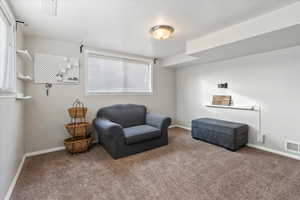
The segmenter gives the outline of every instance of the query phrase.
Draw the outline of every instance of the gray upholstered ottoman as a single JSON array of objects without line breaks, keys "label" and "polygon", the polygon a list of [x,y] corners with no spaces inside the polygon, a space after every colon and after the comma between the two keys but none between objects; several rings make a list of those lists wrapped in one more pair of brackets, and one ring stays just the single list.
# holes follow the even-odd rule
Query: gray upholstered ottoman
[{"label": "gray upholstered ottoman", "polygon": [[234,151],[246,145],[248,141],[248,125],[240,123],[231,122],[225,121],[209,118],[202,118],[198,119],[192,120],[192,136],[194,139],[198,139],[214,144],[221,146]]}]

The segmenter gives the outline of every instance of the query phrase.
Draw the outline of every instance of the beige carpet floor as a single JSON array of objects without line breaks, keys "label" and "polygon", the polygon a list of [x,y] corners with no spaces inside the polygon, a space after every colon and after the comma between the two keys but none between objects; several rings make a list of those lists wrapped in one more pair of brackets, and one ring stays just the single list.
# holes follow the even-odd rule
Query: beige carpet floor
[{"label": "beige carpet floor", "polygon": [[32,157],[27,159],[12,196],[12,200],[66,200],[72,199],[79,200],[158,200],[268,200],[300,200],[300,161],[294,160],[251,148],[246,147],[237,152],[232,152],[216,146],[192,139],[189,132],[178,128],[172,128],[169,133],[169,145],[117,160],[113,160],[100,146],[96,146],[88,153],[72,156],[63,151]]}]

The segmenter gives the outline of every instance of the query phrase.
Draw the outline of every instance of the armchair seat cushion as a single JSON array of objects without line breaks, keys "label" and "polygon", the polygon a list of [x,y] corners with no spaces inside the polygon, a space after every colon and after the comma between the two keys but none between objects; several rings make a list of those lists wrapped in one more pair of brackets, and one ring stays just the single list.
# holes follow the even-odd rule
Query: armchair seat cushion
[{"label": "armchair seat cushion", "polygon": [[157,128],[147,125],[137,125],[139,126],[134,126],[126,128],[123,129],[125,138],[126,144],[133,144],[141,142],[152,139],[161,137],[161,131]]}]

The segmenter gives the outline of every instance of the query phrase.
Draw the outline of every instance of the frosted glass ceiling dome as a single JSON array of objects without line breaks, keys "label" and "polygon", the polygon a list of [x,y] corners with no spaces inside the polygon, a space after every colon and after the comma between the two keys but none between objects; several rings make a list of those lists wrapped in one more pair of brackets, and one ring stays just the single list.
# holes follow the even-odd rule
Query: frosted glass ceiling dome
[{"label": "frosted glass ceiling dome", "polygon": [[149,32],[150,32],[150,33],[155,39],[162,40],[168,39],[174,32],[174,28],[168,25],[158,25],[153,27],[152,27]]}]

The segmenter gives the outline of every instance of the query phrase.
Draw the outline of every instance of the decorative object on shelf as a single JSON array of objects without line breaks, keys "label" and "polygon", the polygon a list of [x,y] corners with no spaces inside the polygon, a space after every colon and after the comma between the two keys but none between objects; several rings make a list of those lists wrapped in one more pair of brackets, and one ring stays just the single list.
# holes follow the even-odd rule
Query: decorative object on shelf
[{"label": "decorative object on shelf", "polygon": [[90,146],[92,142],[92,140],[90,128],[90,124],[86,120],[87,109],[82,102],[78,99],[77,98],[74,102],[72,107],[68,109],[69,116],[71,117],[71,121],[70,123],[65,125],[65,127],[68,132],[72,137],[65,139],[64,144],[66,148],[67,151],[73,154],[88,151]]},{"label": "decorative object on shelf", "polygon": [[21,50],[19,49],[16,51],[19,56],[26,61],[33,61],[33,57],[29,51],[27,50]]},{"label": "decorative object on shelf", "polygon": [[150,33],[155,39],[162,40],[168,39],[173,33],[175,30],[174,28],[168,25],[159,25],[152,27],[149,32],[150,32]]},{"label": "decorative object on shelf", "polygon": [[226,82],[227,83],[222,83],[218,84],[218,88],[221,88],[228,89],[228,83]]},{"label": "decorative object on shelf", "polygon": [[213,98],[212,105],[219,105],[230,106],[231,104],[231,96],[223,95],[214,95]]},{"label": "decorative object on shelf", "polygon": [[74,59],[75,58],[71,59],[67,57],[65,57],[64,60],[65,63],[66,61],[65,67],[60,69],[58,73],[56,74],[57,80],[58,82],[71,83],[79,82],[79,78],[75,76],[72,76],[66,77],[70,72],[72,69],[79,66],[79,61]]}]

